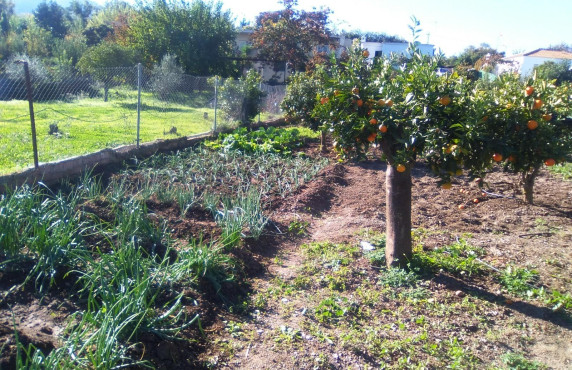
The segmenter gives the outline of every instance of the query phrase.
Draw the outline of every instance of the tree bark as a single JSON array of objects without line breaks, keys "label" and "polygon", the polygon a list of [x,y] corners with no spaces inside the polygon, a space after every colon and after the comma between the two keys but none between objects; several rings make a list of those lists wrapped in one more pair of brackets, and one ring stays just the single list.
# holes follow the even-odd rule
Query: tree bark
[{"label": "tree bark", "polygon": [[321,151],[322,153],[326,153],[327,152],[326,143],[326,131],[322,129],[320,137],[321,145]]},{"label": "tree bark", "polygon": [[410,167],[401,173],[396,170],[394,166],[388,164],[386,172],[386,259],[386,263],[388,267],[400,266],[404,267],[412,256],[411,219],[411,210],[412,204],[411,200],[412,184]]},{"label": "tree bark", "polygon": [[522,173],[522,183],[524,195],[524,200],[529,204],[533,204],[533,195],[534,185],[535,179],[540,169],[535,167],[531,172],[526,172]]}]

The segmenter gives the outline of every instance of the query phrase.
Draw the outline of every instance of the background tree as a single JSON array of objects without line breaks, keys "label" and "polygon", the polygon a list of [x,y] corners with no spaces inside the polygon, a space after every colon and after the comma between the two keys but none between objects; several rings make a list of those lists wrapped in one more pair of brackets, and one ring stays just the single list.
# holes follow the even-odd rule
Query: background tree
[{"label": "background tree", "polygon": [[0,0],[0,35],[6,37],[10,31],[10,19],[14,14],[14,5],[13,1],[9,0]]},{"label": "background tree", "polygon": [[542,79],[549,80],[555,80],[557,85],[559,85],[565,82],[572,82],[572,66],[570,60],[558,62],[548,61],[534,68],[534,70],[537,77]]},{"label": "background tree", "polygon": [[91,14],[96,10],[96,8],[91,1],[85,0],[82,1],[78,0],[73,0],[68,7],[70,15],[76,17],[81,23],[84,29]]},{"label": "background tree", "polygon": [[161,57],[167,53],[176,55],[186,73],[197,75],[217,75],[227,76],[237,72],[230,57],[233,56],[236,31],[229,11],[223,11],[221,3],[206,3],[200,0],[196,0],[189,4],[183,1],[167,0],[156,0],[146,5],[140,4],[138,14],[130,24],[128,40],[131,45],[142,53],[148,66],[159,62]]},{"label": "background tree", "polygon": [[330,32],[327,28],[330,11],[326,9],[308,12],[294,9],[297,4],[297,0],[283,0],[284,9],[279,11],[261,13],[257,16],[255,29],[252,38],[253,45],[258,51],[260,58],[274,61],[289,62],[295,70],[303,70],[316,46],[329,44],[331,39]]},{"label": "background tree", "polygon": [[499,52],[485,43],[483,43],[478,47],[472,46],[472,45],[466,48],[457,56],[452,57],[448,59],[448,64],[455,66],[459,66],[467,68],[476,68],[475,65],[479,60],[484,60],[488,53],[489,57],[496,58],[496,56],[500,56],[505,57],[504,52],[502,53]]},{"label": "background tree", "polygon": [[183,68],[178,64],[176,56],[167,53],[161,60],[161,62],[153,67],[151,85],[154,93],[161,99],[165,99],[169,97],[169,95],[177,91],[182,85],[183,81],[181,77],[184,73]]},{"label": "background tree", "polygon": [[122,82],[117,80],[117,74],[109,69],[113,67],[133,67],[137,60],[136,53],[131,49],[115,43],[105,41],[90,48],[85,52],[77,63],[77,67],[81,73],[92,75],[104,84],[104,101],[108,101],[108,93],[109,89],[116,84]]},{"label": "background tree", "polygon": [[51,32],[52,36],[59,38],[63,38],[67,32],[67,21],[68,23],[67,13],[65,9],[54,1],[50,0],[49,2],[45,1],[41,2],[34,11],[33,13],[35,20],[39,26]]}]

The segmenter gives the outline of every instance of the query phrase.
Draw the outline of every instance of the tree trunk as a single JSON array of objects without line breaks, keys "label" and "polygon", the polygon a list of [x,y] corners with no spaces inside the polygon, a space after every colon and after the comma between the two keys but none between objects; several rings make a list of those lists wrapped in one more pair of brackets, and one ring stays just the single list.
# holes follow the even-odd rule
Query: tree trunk
[{"label": "tree trunk", "polygon": [[107,102],[108,100],[108,96],[109,88],[106,83],[106,85],[104,85],[104,102]]},{"label": "tree trunk", "polygon": [[320,139],[321,151],[322,153],[326,153],[327,152],[326,143],[326,131],[324,130],[321,131]]},{"label": "tree trunk", "polygon": [[530,172],[522,172],[522,183],[524,195],[524,200],[529,204],[533,204],[533,195],[534,185],[535,179],[540,169],[536,167]]},{"label": "tree trunk", "polygon": [[388,164],[386,172],[386,256],[386,262],[388,267],[397,266],[405,266],[412,255],[411,220],[411,196],[412,186],[410,169],[408,167],[405,172],[400,173],[392,166]]}]

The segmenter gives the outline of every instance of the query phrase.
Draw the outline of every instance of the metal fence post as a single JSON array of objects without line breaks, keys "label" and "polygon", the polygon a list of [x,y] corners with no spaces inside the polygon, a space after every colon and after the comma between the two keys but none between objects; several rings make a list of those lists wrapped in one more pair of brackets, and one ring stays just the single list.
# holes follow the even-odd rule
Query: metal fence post
[{"label": "metal fence post", "polygon": [[217,128],[217,116],[218,96],[218,76],[215,76],[215,88],[214,107],[214,119],[213,132],[216,132]]},{"label": "metal fence post", "polygon": [[35,169],[39,169],[38,152],[37,145],[36,132],[35,119],[33,105],[33,92],[32,87],[29,70],[28,62],[24,61],[20,61],[16,63],[22,63],[24,69],[26,88],[27,92],[27,96],[29,103],[30,119],[31,123],[32,141],[34,161],[34,165]]},{"label": "metal fence post", "polygon": [[137,63],[137,81],[138,91],[137,112],[137,139],[136,137],[137,148],[139,148],[140,144],[140,124],[141,102],[141,93],[142,67],[141,63]]}]

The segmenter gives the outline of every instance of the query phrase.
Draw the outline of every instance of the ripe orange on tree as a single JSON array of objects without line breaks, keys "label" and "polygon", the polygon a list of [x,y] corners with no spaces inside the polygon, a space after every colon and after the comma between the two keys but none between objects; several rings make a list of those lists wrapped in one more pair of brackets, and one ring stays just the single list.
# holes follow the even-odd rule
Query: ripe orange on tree
[{"label": "ripe orange on tree", "polygon": [[368,50],[364,50],[362,53],[362,55],[364,58],[368,58],[370,54]]},{"label": "ripe orange on tree", "polygon": [[546,166],[553,166],[557,163],[556,162],[553,158],[548,158],[550,159],[546,159],[544,163],[545,163]]},{"label": "ripe orange on tree", "polygon": [[398,164],[396,167],[397,172],[398,172],[402,173],[406,171],[406,169],[405,165],[401,164]]},{"label": "ripe orange on tree", "polygon": [[363,101],[362,99],[358,99],[357,102],[356,101],[358,107],[364,106],[363,105]]},{"label": "ripe orange on tree", "polygon": [[375,141],[377,134],[374,132],[370,134],[367,139],[369,141],[367,142],[371,142]]},{"label": "ripe orange on tree", "polygon": [[451,102],[451,98],[447,95],[446,95],[439,98],[439,103],[444,106],[446,106],[450,104]]},{"label": "ripe orange on tree", "polygon": [[543,105],[543,101],[540,99],[536,99],[535,101],[534,99],[533,109],[540,109]]},{"label": "ripe orange on tree", "polygon": [[327,103],[329,102],[329,98],[327,97],[322,97],[320,100],[320,101],[322,105]]},{"label": "ripe orange on tree", "polygon": [[549,121],[552,119],[552,115],[548,113],[547,113],[543,115],[542,114],[542,118],[543,120],[548,122]]},{"label": "ripe orange on tree", "polygon": [[534,87],[532,86],[527,86],[525,90],[526,96],[529,96],[533,94],[534,92]]},{"label": "ripe orange on tree", "polygon": [[379,126],[379,131],[382,133],[386,133],[388,131],[388,127],[385,125],[383,124]]},{"label": "ripe orange on tree", "polygon": [[527,126],[529,130],[535,130],[538,126],[538,122],[535,120],[530,120],[527,122]]},{"label": "ripe orange on tree", "polygon": [[383,99],[379,99],[378,101],[378,105],[380,106],[384,106],[386,105],[386,101]]},{"label": "ripe orange on tree", "polygon": [[378,123],[377,119],[373,118],[369,120],[370,124],[375,125]]},{"label": "ripe orange on tree", "polygon": [[385,102],[386,106],[388,107],[392,107],[393,103],[392,99],[387,99]]},{"label": "ripe orange on tree", "polygon": [[495,162],[499,162],[502,161],[503,157],[502,154],[498,153],[494,153],[493,155],[493,159]]}]

